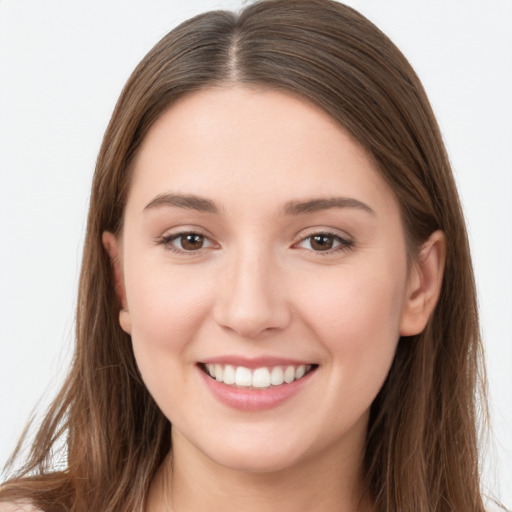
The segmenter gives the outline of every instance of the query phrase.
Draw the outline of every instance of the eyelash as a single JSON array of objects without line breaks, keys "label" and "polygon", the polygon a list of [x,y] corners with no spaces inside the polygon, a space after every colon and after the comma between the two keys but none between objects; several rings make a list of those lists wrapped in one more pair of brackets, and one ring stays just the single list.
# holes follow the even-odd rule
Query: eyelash
[{"label": "eyelash", "polygon": [[305,237],[301,238],[298,242],[293,245],[296,246],[309,240],[311,241],[314,237],[328,237],[333,239],[334,243],[338,243],[338,245],[330,249],[324,250],[322,251],[310,249],[305,249],[319,255],[324,256],[332,255],[334,253],[346,251],[354,248],[354,242],[340,236],[335,233],[328,231],[322,231],[318,232],[315,232]]},{"label": "eyelash", "polygon": [[174,233],[164,236],[156,240],[157,245],[164,245],[166,249],[179,254],[192,255],[196,255],[202,252],[204,246],[197,250],[191,250],[181,249],[173,245],[172,241],[178,240],[186,236],[197,236],[201,237],[205,240],[209,241],[211,245],[215,245],[211,241],[209,237],[200,232],[194,231],[184,231],[180,232]]},{"label": "eyelash", "polygon": [[[293,244],[293,248],[315,237],[328,237],[332,238],[334,243],[339,243],[335,247],[325,250],[305,249],[319,255],[326,256],[338,252],[346,251],[352,249],[354,246],[354,242],[346,239],[332,232],[326,231],[319,232],[315,232],[307,236],[302,238],[297,242]],[[178,254],[191,255],[196,255],[201,253],[205,247],[202,247],[197,250],[191,250],[181,249],[175,246],[172,242],[186,236],[197,236],[201,237],[205,240],[209,241],[212,246],[215,245],[207,236],[199,232],[193,231],[181,231],[183,232],[174,233],[162,237],[156,240],[156,244],[165,246],[169,250]]]}]

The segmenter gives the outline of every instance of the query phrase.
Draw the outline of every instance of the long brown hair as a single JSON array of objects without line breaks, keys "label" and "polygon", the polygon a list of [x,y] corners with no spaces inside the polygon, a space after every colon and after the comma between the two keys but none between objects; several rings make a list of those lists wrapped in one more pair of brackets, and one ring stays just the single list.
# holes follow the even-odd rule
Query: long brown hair
[{"label": "long brown hair", "polygon": [[[483,379],[475,287],[465,226],[459,200],[440,132],[424,90],[406,58],[381,31],[355,10],[330,0],[263,0],[245,8],[239,15],[223,11],[209,12],[187,21],[165,36],[138,65],[127,83],[116,106],[101,147],[93,183],[79,289],[76,332],[76,349],[70,373],[63,387],[44,418],[25,464],[0,490],[0,500],[26,499],[47,511],[111,511],[142,510],[150,481],[170,448],[170,425],[147,391],[138,372],[129,337],[118,326],[119,305],[114,289],[110,263],[100,240],[104,230],[119,232],[130,181],[130,163],[146,133],[160,115],[183,95],[208,86],[230,83],[254,85],[296,93],[321,107],[367,149],[399,200],[411,254],[437,228],[445,232],[447,244],[447,258],[440,300],[426,328],[420,335],[400,340],[390,374],[372,406],[364,461],[367,489],[378,511],[484,511],[479,482],[476,425],[476,406]],[[56,469],[54,449],[64,437],[65,469]]]}]

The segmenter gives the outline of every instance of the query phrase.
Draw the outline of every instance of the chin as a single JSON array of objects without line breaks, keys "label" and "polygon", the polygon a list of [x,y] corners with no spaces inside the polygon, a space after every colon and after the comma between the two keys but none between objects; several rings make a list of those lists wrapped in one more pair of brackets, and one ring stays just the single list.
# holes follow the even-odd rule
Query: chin
[{"label": "chin", "polygon": [[221,453],[210,454],[211,459],[216,463],[230,470],[242,473],[255,473],[259,474],[274,473],[289,469],[298,463],[300,459],[295,449],[295,453],[289,453],[282,450],[270,449],[261,450],[237,448],[230,445]]},{"label": "chin", "polygon": [[[213,429],[208,433],[211,435],[191,436],[185,441],[181,435],[174,430],[173,435],[182,439],[173,439],[173,445],[176,451],[184,456],[189,457],[194,453],[200,460],[205,458],[218,467],[243,473],[273,473],[285,470],[294,466],[307,457],[308,439],[303,439],[297,435],[283,435],[275,431],[263,431],[253,428],[248,431],[242,428],[239,432],[233,428],[230,432],[225,429]],[[225,430],[221,436],[220,430]]]}]

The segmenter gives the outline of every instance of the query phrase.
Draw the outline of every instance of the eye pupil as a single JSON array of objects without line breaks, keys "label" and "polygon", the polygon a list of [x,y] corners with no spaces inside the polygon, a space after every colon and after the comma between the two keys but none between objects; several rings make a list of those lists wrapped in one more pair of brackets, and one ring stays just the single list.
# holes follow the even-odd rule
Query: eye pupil
[{"label": "eye pupil", "polygon": [[314,250],[323,251],[329,250],[333,247],[334,241],[332,236],[328,235],[316,235],[311,238],[311,246]]},{"label": "eye pupil", "polygon": [[201,249],[203,245],[204,241],[204,236],[197,234],[187,234],[181,236],[181,245],[183,249],[188,250],[194,250]]}]

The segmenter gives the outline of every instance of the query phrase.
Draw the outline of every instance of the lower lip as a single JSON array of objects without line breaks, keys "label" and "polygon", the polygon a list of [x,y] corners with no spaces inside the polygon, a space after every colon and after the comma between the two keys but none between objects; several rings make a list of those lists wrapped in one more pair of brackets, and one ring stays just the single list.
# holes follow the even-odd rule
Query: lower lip
[{"label": "lower lip", "polygon": [[308,383],[312,375],[316,370],[311,371],[302,378],[291,383],[260,389],[249,387],[233,387],[217,381],[198,368],[202,378],[216,399],[222,403],[232,408],[247,411],[260,411],[274,408],[287,401],[300,392],[303,387]]}]

